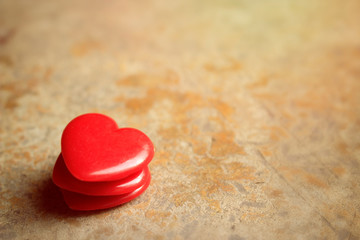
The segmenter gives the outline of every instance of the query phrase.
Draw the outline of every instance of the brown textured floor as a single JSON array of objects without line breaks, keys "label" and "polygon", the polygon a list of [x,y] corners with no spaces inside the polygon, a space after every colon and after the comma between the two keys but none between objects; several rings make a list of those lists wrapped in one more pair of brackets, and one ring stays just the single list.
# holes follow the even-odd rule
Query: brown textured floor
[{"label": "brown textured floor", "polygon": [[[255,1],[114,1],[11,1],[1,0],[0,9],[0,239],[229,239],[360,239],[360,2],[356,0],[287,1],[283,0]],[[106,211],[83,213],[69,211],[50,179],[52,167],[60,150],[60,136],[65,125],[74,117],[85,112],[101,112],[114,118],[119,125],[140,128],[152,138],[156,147],[156,155],[150,166],[153,179],[149,188],[142,196],[125,205]]]}]

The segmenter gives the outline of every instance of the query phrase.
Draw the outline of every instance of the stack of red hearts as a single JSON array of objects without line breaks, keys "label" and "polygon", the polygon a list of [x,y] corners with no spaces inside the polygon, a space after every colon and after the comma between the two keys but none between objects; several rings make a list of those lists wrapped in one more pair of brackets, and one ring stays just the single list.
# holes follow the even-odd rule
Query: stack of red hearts
[{"label": "stack of red hearts", "polygon": [[135,198],[141,194],[146,190],[150,183],[151,178],[148,166],[154,155],[154,147],[150,139],[143,133],[137,129],[129,128],[119,128],[114,120],[102,114],[91,113],[82,115],[72,120],[66,127],[62,135],[61,144],[61,152],[54,167],[53,174],[53,181],[61,190],[66,203],[71,209],[78,210],[92,210],[110,208],[127,202]]}]

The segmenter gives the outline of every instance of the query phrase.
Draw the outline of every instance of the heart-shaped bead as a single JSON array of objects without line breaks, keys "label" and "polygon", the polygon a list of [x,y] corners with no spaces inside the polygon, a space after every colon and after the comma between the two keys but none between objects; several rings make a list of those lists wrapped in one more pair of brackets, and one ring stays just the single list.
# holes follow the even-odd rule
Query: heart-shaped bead
[{"label": "heart-shaped bead", "polygon": [[143,133],[137,129],[129,128],[119,128],[114,120],[104,115],[95,113],[91,113],[78,116],[72,120],[66,127],[62,135],[61,144],[62,154],[67,168],[73,176],[82,181],[92,182],[103,181],[112,181],[124,178],[145,168],[154,156],[154,147],[150,139]]},{"label": "heart-shaped bead", "polygon": [[123,179],[118,180],[114,181],[98,182],[89,182],[81,181],[71,175],[66,166],[63,159],[62,154],[60,154],[54,166],[52,179],[55,184],[62,189],[70,191],[87,195],[100,196],[114,195],[118,195],[128,193],[135,190],[143,185],[150,174],[149,170],[147,166],[143,169]]},{"label": "heart-shaped bead", "polygon": [[148,187],[150,183],[151,177],[150,174],[145,182],[145,184],[134,191],[129,193],[120,195],[112,196],[90,196],[72,192],[64,190],[61,190],[66,203],[71,209],[76,210],[84,211],[89,210],[96,210],[109,208],[114,207],[119,205],[130,201],[143,193]]}]

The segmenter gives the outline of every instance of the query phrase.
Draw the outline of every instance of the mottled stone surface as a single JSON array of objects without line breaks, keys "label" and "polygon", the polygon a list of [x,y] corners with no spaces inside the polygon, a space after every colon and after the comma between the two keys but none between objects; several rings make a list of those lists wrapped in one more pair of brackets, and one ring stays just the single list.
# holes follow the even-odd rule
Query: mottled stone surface
[{"label": "mottled stone surface", "polygon": [[[260,239],[360,239],[360,13],[360,2],[356,0],[287,1],[283,0],[255,1],[112,1],[40,1],[1,0],[0,5],[0,239]],[[119,125],[140,128],[152,138],[156,147],[156,155],[150,166],[153,179],[149,188],[142,196],[123,206],[100,212],[75,212],[68,210],[50,178],[53,165],[60,150],[60,136],[65,125],[74,117],[85,112],[100,112],[115,118]]]}]

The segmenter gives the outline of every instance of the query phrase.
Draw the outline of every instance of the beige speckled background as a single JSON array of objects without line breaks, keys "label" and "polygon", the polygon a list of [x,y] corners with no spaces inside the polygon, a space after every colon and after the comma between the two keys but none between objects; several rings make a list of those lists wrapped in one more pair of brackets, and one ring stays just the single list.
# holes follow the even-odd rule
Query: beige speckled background
[{"label": "beige speckled background", "polygon": [[[220,239],[229,240],[264,239],[360,239],[360,1],[354,0],[288,1],[284,0],[250,1],[241,0],[191,1],[92,1],[0,0],[0,239]],[[98,212],[73,212],[68,209],[50,179],[52,167],[60,150],[60,138],[63,129],[72,118],[87,112],[101,112],[114,118],[119,125],[139,128],[153,138],[157,153],[150,166],[153,179],[147,191],[137,199],[120,207]]]}]

